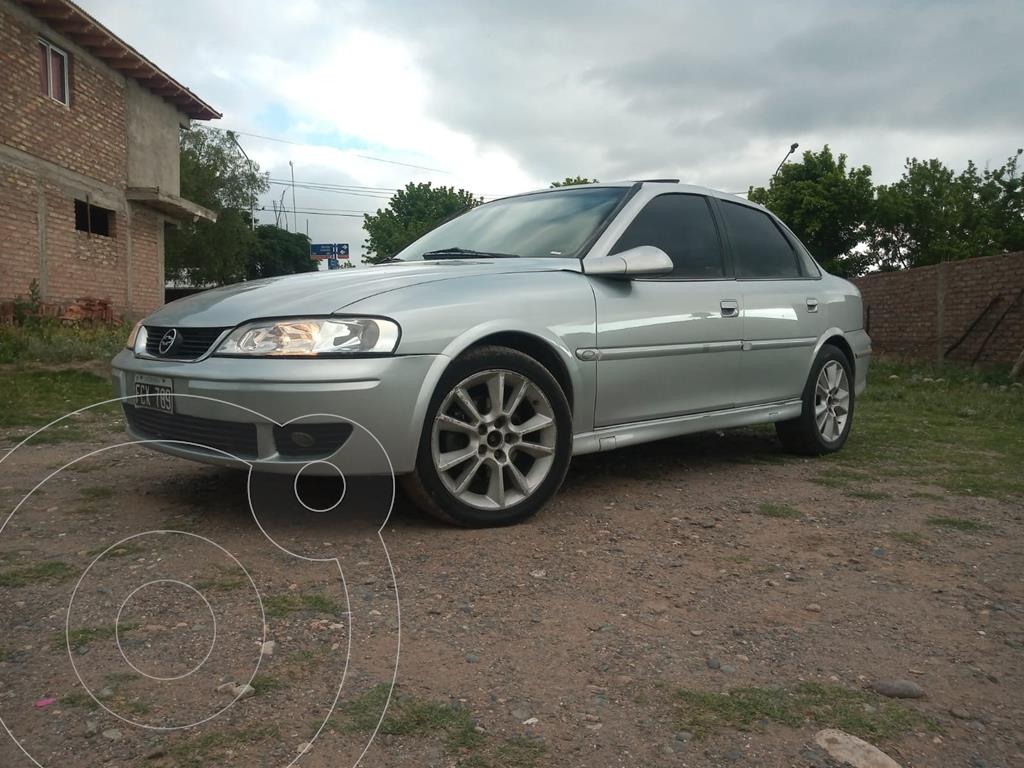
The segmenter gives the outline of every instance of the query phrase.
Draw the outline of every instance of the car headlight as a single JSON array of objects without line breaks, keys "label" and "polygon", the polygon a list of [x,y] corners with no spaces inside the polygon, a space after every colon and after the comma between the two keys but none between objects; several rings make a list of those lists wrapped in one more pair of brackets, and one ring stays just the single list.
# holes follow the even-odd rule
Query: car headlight
[{"label": "car headlight", "polygon": [[145,351],[148,334],[141,319],[134,325],[126,342],[126,348],[132,350],[137,354]]},{"label": "car headlight", "polygon": [[214,355],[227,356],[282,357],[342,356],[352,354],[391,354],[397,346],[400,333],[399,327],[394,321],[378,318],[304,318],[282,320],[258,321],[242,325],[231,332],[218,347]]}]

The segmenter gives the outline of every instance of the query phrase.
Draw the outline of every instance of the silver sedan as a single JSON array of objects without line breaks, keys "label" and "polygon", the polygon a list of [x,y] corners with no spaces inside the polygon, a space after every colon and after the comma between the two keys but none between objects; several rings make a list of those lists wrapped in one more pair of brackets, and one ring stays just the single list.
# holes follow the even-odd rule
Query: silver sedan
[{"label": "silver sedan", "polygon": [[773,422],[784,447],[806,455],[838,451],[851,431],[856,397],[865,386],[870,350],[859,293],[851,283],[824,272],[786,225],[763,208],[731,195],[664,180],[578,186],[540,191],[489,202],[439,226],[380,266],[268,279],[219,288],[168,304],[140,322],[112,366],[130,434],[155,449],[203,462],[250,467],[258,471],[397,475],[424,510],[459,525],[489,525],[515,523],[536,512],[557,491],[571,457],[699,431]]}]

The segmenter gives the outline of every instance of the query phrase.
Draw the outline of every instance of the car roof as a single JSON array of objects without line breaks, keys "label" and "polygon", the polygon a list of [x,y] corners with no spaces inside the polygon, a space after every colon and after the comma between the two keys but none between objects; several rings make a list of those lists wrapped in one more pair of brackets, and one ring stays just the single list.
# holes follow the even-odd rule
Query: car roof
[{"label": "car roof", "polygon": [[667,179],[638,179],[575,185],[560,187],[544,188],[509,196],[514,197],[525,195],[545,193],[568,189],[601,188],[630,188],[639,183],[646,189],[652,189],[657,192],[669,192],[697,194],[713,197],[743,204],[763,210],[762,206],[738,195],[707,187],[682,183],[677,180]]}]

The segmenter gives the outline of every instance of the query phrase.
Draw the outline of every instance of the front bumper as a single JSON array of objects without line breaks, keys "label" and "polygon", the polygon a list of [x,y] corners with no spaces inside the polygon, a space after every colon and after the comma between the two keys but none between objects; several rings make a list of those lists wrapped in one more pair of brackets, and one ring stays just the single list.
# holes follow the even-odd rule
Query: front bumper
[{"label": "front bumper", "polygon": [[[202,462],[230,466],[251,466],[258,471],[294,473],[309,463],[308,474],[333,474],[333,468],[315,462],[328,457],[283,455],[279,444],[283,439],[281,426],[297,420],[301,424],[327,425],[341,421],[353,424],[351,433],[329,461],[348,475],[404,474],[413,471],[427,402],[448,360],[441,355],[419,355],[378,358],[304,360],[219,358],[212,357],[196,362],[167,361],[138,358],[129,350],[122,350],[112,362],[114,384],[119,397],[133,397],[135,374],[171,379],[175,414],[159,417],[174,428],[178,442],[159,441],[146,443],[156,450]],[[154,441],[168,433],[156,433],[151,411],[131,411],[148,418],[128,419],[128,432],[132,439]],[[226,436],[242,433],[252,436],[250,455],[242,456],[224,447]],[[180,438],[191,429],[195,438]],[[206,448],[207,441],[221,449]],[[136,407],[125,401],[126,410]]]}]

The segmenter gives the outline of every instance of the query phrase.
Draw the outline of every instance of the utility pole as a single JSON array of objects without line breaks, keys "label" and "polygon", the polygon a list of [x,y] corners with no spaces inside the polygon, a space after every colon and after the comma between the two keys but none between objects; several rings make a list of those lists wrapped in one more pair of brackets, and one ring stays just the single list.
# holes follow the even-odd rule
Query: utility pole
[{"label": "utility pole", "polygon": [[292,200],[293,202],[293,217],[296,228],[296,232],[298,232],[298,226],[297,211],[295,199],[295,190],[294,167],[292,161],[289,159],[289,164],[291,171]]},{"label": "utility pole", "polygon": [[776,170],[773,174],[772,179],[774,179],[777,175],[782,166],[786,161],[796,150],[799,146],[798,142],[793,142],[790,147],[789,150],[780,163]]},{"label": "utility pole", "polygon": [[[233,131],[227,131],[227,134],[241,153],[248,163],[251,175],[255,175],[252,161],[247,154],[238,141]],[[254,232],[255,227],[256,193],[253,187],[251,202],[251,228]]]}]

